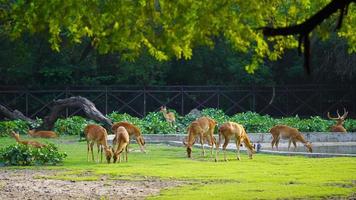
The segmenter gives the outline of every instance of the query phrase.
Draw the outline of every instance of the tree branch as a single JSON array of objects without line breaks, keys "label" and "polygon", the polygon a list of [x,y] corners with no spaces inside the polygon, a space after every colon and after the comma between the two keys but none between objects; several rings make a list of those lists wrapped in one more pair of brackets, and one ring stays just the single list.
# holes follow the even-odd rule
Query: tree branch
[{"label": "tree branch", "polygon": [[304,67],[307,73],[310,74],[310,53],[311,55],[310,46],[309,33],[314,29],[326,19],[339,10],[340,10],[340,14],[336,28],[336,29],[340,29],[342,24],[343,18],[347,13],[348,7],[351,2],[356,3],[356,0],[333,0],[321,10],[312,16],[304,22],[300,24],[287,27],[280,28],[264,27],[262,28],[264,36],[271,36],[284,35],[282,36],[299,34],[299,39],[298,50],[299,54],[301,50],[301,45],[304,44]]},{"label": "tree branch", "polygon": [[86,98],[79,96],[75,97],[72,97],[64,99],[55,100],[52,104],[53,106],[49,115],[44,118],[44,121],[42,126],[40,127],[44,130],[52,130],[54,126],[54,124],[58,117],[59,112],[65,108],[70,107],[78,107],[82,109],[85,113],[88,118],[103,123],[105,127],[109,130],[111,130],[112,123],[110,119],[106,118],[95,106],[93,102],[92,102]]},{"label": "tree branch", "polygon": [[2,105],[0,105],[0,113],[4,115],[7,118],[14,120],[20,119],[26,121],[30,123],[34,123],[35,121],[29,118],[24,115],[23,114],[23,113],[17,110],[11,111],[4,106]]}]

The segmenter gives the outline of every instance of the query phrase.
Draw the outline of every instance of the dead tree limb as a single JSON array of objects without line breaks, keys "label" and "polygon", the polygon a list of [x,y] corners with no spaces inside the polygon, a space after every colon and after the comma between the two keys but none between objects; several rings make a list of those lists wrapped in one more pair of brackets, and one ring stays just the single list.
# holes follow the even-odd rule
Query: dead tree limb
[{"label": "dead tree limb", "polygon": [[340,29],[343,18],[347,13],[348,9],[350,3],[356,3],[356,0],[333,0],[323,8],[315,14],[305,21],[303,23],[291,26],[279,28],[265,27],[261,28],[265,36],[273,36],[282,35],[282,36],[299,34],[299,44],[298,48],[300,51],[301,43],[305,44],[304,45],[304,56],[305,58],[304,63],[304,67],[307,73],[310,74],[310,46],[309,33],[313,30],[326,19],[339,10],[340,10],[340,15],[335,29]]},{"label": "dead tree limb", "polygon": [[85,113],[88,118],[103,123],[105,127],[109,130],[111,130],[112,122],[111,120],[107,118],[95,107],[94,103],[89,100],[86,98],[79,96],[75,97],[70,97],[70,98],[54,100],[52,104],[52,106],[50,114],[45,117],[42,125],[40,128],[44,130],[52,130],[60,112],[64,109],[68,107],[77,107],[82,109]]},{"label": "dead tree limb", "polygon": [[17,110],[11,111],[4,106],[2,105],[0,105],[0,113],[5,116],[5,117],[9,119],[16,120],[18,119],[26,121],[30,123],[34,123],[35,121],[27,117],[21,112]]}]

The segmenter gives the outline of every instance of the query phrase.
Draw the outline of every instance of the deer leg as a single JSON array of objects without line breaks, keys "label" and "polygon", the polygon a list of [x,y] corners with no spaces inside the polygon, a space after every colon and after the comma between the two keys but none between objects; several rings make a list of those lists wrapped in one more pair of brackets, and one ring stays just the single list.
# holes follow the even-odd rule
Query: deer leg
[{"label": "deer leg", "polygon": [[202,132],[200,135],[200,142],[202,147],[203,153],[203,158],[205,155],[204,142],[204,136]]},{"label": "deer leg", "polygon": [[128,146],[125,147],[125,148],[126,162],[128,162],[128,153],[127,155],[128,150]]},{"label": "deer leg", "polygon": [[229,142],[229,138],[225,137],[225,140],[223,146],[224,157],[224,161],[227,161],[226,154],[226,148]]},{"label": "deer leg", "polygon": [[288,150],[289,152],[290,148],[292,140],[290,139],[289,138]]},{"label": "deer leg", "polygon": [[100,147],[101,147],[97,142],[97,163],[99,163],[99,159]]},{"label": "deer leg", "polygon": [[87,141],[87,162],[89,162],[89,158],[90,146],[89,141]]},{"label": "deer leg", "polygon": [[296,151],[297,146],[296,141],[292,141],[294,146],[294,151]]},{"label": "deer leg", "polygon": [[237,160],[241,160],[240,157],[240,146],[241,142],[240,139],[236,139],[237,154]]},{"label": "deer leg", "polygon": [[93,150],[94,142],[92,142],[90,143],[90,147],[92,158],[93,163],[94,161],[94,155]]},{"label": "deer leg", "polygon": [[278,137],[275,142],[275,145],[278,152],[278,147],[280,139],[279,137]]},{"label": "deer leg", "polygon": [[273,137],[272,142],[271,140],[272,151],[274,146],[274,145],[276,141],[277,140]]},{"label": "deer leg", "polygon": [[220,147],[222,136],[223,135],[219,134],[218,143],[217,141],[216,147],[215,158],[215,162],[219,161],[218,160],[219,149]]}]

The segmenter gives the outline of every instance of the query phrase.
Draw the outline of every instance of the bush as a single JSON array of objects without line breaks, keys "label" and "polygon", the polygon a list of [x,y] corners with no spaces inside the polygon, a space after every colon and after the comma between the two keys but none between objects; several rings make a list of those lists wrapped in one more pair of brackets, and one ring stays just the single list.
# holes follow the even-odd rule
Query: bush
[{"label": "bush", "polygon": [[344,124],[345,129],[349,132],[356,132],[356,119],[347,119]]},{"label": "bush", "polygon": [[83,131],[86,125],[92,122],[84,118],[79,116],[75,116],[64,119],[58,119],[55,124],[54,129],[55,132],[59,134],[76,135],[82,135],[83,137]]},{"label": "bush", "polygon": [[243,125],[248,133],[253,132],[268,132],[272,126],[276,125],[277,121],[269,116],[270,115],[265,115],[263,116],[257,113],[248,111],[250,112],[236,114],[229,119],[232,121]]},{"label": "bush", "polygon": [[14,131],[20,134],[27,134],[27,132],[29,129],[29,125],[26,121],[20,120],[15,120],[11,121],[4,121],[0,122],[0,135],[1,137],[9,135],[12,132],[10,131]]},{"label": "bush", "polygon": [[12,145],[0,149],[0,164],[3,165],[25,166],[36,165],[56,165],[63,162],[63,160],[67,155],[66,153],[62,153],[58,152],[58,148],[52,144],[47,144],[47,146],[42,148],[35,148],[28,146],[20,144]]},{"label": "bush", "polygon": [[150,134],[171,134],[176,133],[176,129],[175,126],[171,126],[171,124],[167,122],[162,113],[158,112],[149,112],[143,119],[143,133]]}]

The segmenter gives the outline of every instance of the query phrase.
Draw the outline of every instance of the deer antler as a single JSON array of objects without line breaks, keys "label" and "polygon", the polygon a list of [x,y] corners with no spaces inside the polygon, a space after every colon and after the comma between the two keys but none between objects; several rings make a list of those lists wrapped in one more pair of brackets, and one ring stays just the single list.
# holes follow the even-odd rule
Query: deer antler
[{"label": "deer antler", "polygon": [[330,112],[328,112],[327,115],[328,118],[332,120],[336,120],[340,118],[335,118],[330,116]]},{"label": "deer antler", "polygon": [[347,117],[348,113],[348,110],[347,112],[345,107],[344,109],[344,113],[341,118],[344,119]]}]

